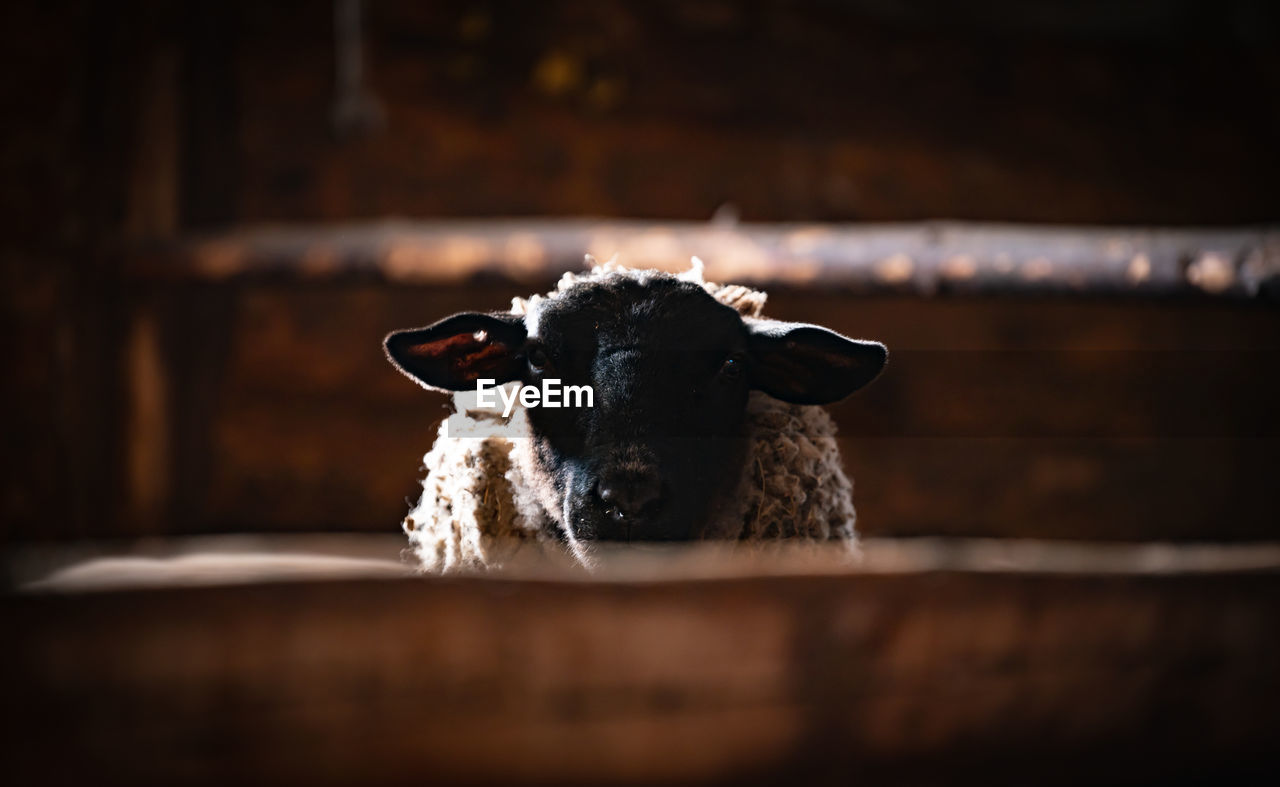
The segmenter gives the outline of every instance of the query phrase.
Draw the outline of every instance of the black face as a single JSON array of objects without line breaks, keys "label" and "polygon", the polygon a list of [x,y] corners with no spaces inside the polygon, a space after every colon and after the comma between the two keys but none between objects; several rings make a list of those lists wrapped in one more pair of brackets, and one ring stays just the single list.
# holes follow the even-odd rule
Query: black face
[{"label": "black face", "polygon": [[678,540],[698,537],[712,510],[733,494],[745,460],[744,418],[748,392],[754,388],[786,401],[814,404],[837,400],[876,377],[886,359],[883,345],[851,340],[817,326],[744,319],[695,284],[656,274],[636,276],[621,275],[583,284],[539,303],[530,316],[459,314],[424,329],[394,333],[386,339],[388,356],[397,367],[426,386],[451,390],[473,389],[480,377],[540,386],[545,379],[559,379],[562,386],[591,386],[594,407],[532,407],[527,410],[539,470],[550,493],[541,496],[548,511],[572,539]]},{"label": "black face", "polygon": [[542,304],[526,343],[524,383],[538,386],[544,378],[560,378],[565,385],[590,385],[595,393],[594,408],[531,408],[528,412],[539,461],[563,491],[563,518],[576,539],[677,540],[693,538],[718,496],[731,490],[742,469],[744,446],[742,428],[749,385],[747,373],[748,330],[736,311],[717,302],[698,285],[663,277],[646,283],[625,277],[609,284],[581,286]]}]

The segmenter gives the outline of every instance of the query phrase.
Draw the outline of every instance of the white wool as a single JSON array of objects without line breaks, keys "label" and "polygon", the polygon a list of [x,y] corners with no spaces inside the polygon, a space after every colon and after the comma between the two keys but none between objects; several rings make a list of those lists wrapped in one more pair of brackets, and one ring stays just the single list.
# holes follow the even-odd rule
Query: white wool
[{"label": "white wool", "polygon": [[[555,493],[530,484],[533,459],[527,417],[519,404],[506,420],[498,397],[498,409],[477,407],[474,390],[453,394],[455,413],[441,424],[435,444],[423,459],[426,471],[421,498],[403,522],[412,552],[424,572],[440,573],[497,568],[516,559],[566,559],[590,567],[591,555],[547,515],[545,506],[555,506]],[[852,484],[842,469],[833,421],[822,407],[784,403],[757,391],[750,394],[746,412],[748,451],[741,479],[728,502],[719,505],[702,535],[707,538],[754,542],[794,539],[815,543],[834,541],[846,543],[851,553],[856,549],[855,512],[852,502]],[[642,280],[660,273],[625,269],[612,260],[581,273],[565,273],[551,294],[513,299],[512,314],[536,314],[538,304],[578,284],[621,274]],[[712,296],[748,317],[760,317],[767,294],[738,285],[720,285],[703,280],[701,261],[694,257],[693,267],[678,278],[702,285]]]}]

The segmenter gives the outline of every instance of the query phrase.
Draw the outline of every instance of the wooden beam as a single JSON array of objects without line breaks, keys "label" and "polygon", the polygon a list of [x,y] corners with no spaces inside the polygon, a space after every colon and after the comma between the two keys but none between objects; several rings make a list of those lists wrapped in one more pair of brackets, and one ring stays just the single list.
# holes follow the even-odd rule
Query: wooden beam
[{"label": "wooden beam", "polygon": [[[703,543],[649,545],[640,550],[621,545],[597,544],[598,571],[588,574],[575,565],[527,554],[487,576],[526,581],[559,581],[601,584],[714,580],[791,576],[837,576],[955,572],[991,574],[1112,575],[1123,576],[1243,574],[1280,571],[1280,541],[1258,541],[1236,544],[1208,544],[1069,542],[1014,538],[863,538],[853,560],[844,545]],[[86,539],[70,544],[29,545],[0,556],[0,588],[26,593],[87,593],[145,588],[163,588],[309,580],[364,579],[408,576],[415,568],[402,557],[406,539],[400,534],[246,534],[157,538],[128,548],[117,542]]]},{"label": "wooden beam", "polygon": [[455,283],[485,276],[534,285],[581,268],[584,253],[604,261],[616,255],[623,265],[677,271],[687,269],[691,255],[703,259],[712,280],[784,286],[832,287],[871,292],[1063,292],[1153,295],[1192,293],[1231,298],[1275,297],[1280,279],[1280,227],[1193,230],[1081,227],[1070,228],[951,223],[877,225],[670,223],[546,219],[367,223],[347,225],[257,227],[138,249],[131,270],[136,275],[221,281],[257,277],[321,280],[356,277],[419,285]]},{"label": "wooden beam", "polygon": [[1274,656],[1280,646],[1280,571],[1262,566],[1179,571],[1178,562],[1141,564],[1138,551],[1102,570],[1034,544],[1006,554],[1014,570],[979,569],[978,554],[916,560],[910,545],[883,570],[773,576],[625,576],[612,580],[478,578],[345,580],[80,594],[0,596],[10,646],[0,650],[0,666],[9,683],[4,713],[12,731],[2,746],[8,775],[19,782],[380,783],[721,783],[743,781],[993,784],[1158,783],[1171,780],[1272,783],[1280,687]]}]

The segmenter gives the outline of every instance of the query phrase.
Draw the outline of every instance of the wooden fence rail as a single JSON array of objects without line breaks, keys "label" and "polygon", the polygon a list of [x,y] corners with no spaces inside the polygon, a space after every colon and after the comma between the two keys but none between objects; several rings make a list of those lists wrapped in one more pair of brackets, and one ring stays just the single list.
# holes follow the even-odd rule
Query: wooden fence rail
[{"label": "wooden fence rail", "polygon": [[0,596],[9,644],[0,654],[7,680],[5,762],[12,783],[416,783],[591,784],[718,783],[1030,784],[1275,783],[1279,717],[1280,582],[1274,545],[1207,551],[1201,547],[1063,547],[1041,544],[896,545],[880,542],[861,570],[764,575],[756,563],[705,562],[675,570],[661,559],[619,578],[350,579],[87,593]]},{"label": "wooden fence rail", "polygon": [[605,261],[615,255],[627,266],[683,271],[694,254],[704,260],[712,280],[799,286],[826,286],[872,291],[933,293],[938,291],[1107,292],[1158,294],[1195,292],[1234,297],[1275,296],[1280,274],[1280,230],[1274,227],[1191,230],[1088,227],[1084,228],[973,224],[942,222],[888,225],[669,223],[546,219],[369,223],[352,225],[257,227],[151,247],[135,257],[131,270],[140,274],[212,280],[273,276],[318,280],[351,275],[414,284],[460,283],[483,275],[532,284],[581,267],[584,253]]}]

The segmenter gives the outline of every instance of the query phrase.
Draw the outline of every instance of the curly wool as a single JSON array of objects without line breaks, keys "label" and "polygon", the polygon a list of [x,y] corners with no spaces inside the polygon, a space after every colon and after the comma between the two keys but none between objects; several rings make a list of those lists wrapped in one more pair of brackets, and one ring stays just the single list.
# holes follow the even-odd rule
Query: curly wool
[{"label": "curly wool", "polygon": [[[424,456],[425,477],[421,498],[403,522],[412,553],[424,572],[439,573],[495,569],[517,558],[564,559],[586,566],[591,561],[580,545],[567,543],[556,534],[558,526],[547,514],[530,482],[532,462],[527,417],[518,404],[507,420],[498,412],[477,406],[473,390],[453,394],[455,413],[442,423],[432,449]],[[752,391],[746,410],[748,457],[731,506],[725,506],[703,532],[706,538],[754,542],[794,539],[811,542],[839,541],[856,550],[856,515],[852,502],[852,483],[843,471],[832,419],[822,407],[789,404]],[[677,277],[701,285],[709,294],[747,317],[760,317],[767,294],[738,285],[720,285],[703,280],[701,262],[695,258],[693,268]],[[542,298],[553,298],[577,284],[619,275],[641,278],[658,274],[627,269],[611,261],[581,273],[566,273],[551,294],[513,299],[511,314],[527,314]]]}]

